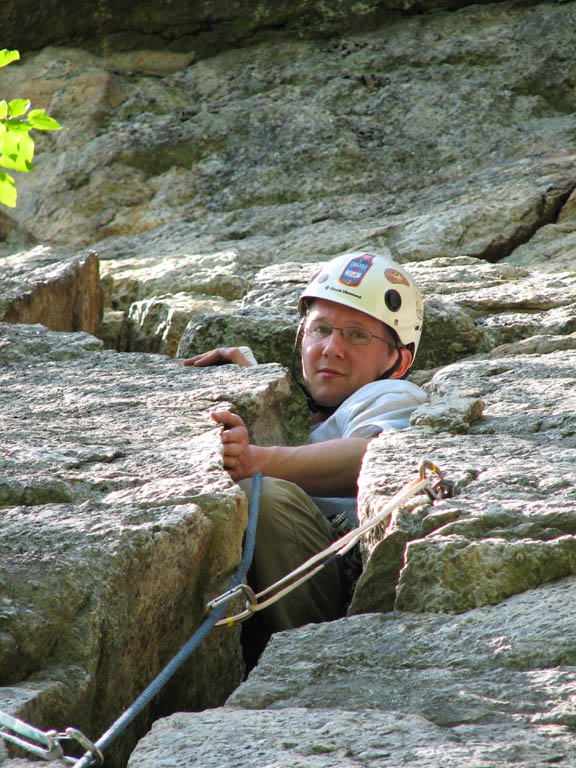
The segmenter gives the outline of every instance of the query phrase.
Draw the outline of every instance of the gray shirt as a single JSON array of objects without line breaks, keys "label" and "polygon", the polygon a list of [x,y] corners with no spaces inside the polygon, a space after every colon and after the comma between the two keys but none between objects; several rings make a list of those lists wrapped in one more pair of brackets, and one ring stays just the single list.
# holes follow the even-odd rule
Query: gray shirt
[{"label": "gray shirt", "polygon": [[[427,395],[421,388],[410,382],[399,379],[372,382],[362,387],[345,400],[331,416],[311,429],[310,442],[314,443],[344,437],[369,437],[374,436],[387,429],[403,429],[409,426],[409,421],[412,411],[427,400]],[[313,497],[314,502],[329,519],[338,514],[344,514],[353,527],[357,525],[357,511],[356,498],[326,497]]]}]

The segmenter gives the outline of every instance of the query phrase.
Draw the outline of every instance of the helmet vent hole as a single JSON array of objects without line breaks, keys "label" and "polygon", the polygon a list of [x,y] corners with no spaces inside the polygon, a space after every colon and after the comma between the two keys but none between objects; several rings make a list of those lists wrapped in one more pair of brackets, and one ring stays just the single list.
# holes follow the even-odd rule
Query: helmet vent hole
[{"label": "helmet vent hole", "polygon": [[397,312],[400,308],[402,303],[402,299],[399,292],[394,289],[389,289],[385,294],[385,303],[388,309],[393,312]]}]

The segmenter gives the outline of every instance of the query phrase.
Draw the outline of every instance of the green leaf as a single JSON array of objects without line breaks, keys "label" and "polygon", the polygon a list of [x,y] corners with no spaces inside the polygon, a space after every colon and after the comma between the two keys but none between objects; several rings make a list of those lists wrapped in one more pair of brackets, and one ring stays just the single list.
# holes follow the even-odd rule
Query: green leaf
[{"label": "green leaf", "polygon": [[[34,141],[27,132],[19,132],[15,133],[8,130],[4,134],[2,151],[4,155],[10,157],[12,162],[19,162],[19,158],[24,165],[31,163],[34,155]],[[9,166],[14,168],[14,165]],[[21,170],[19,167],[17,170]]]},{"label": "green leaf", "polygon": [[0,120],[5,120],[8,114],[8,105],[6,101],[1,99],[0,104]]},{"label": "green leaf", "polygon": [[27,112],[30,106],[30,101],[23,99],[16,99],[10,101],[8,107],[8,113],[10,117],[15,118],[19,117]]},{"label": "green leaf", "polygon": [[20,153],[26,163],[31,163],[34,155],[35,146],[33,138],[28,134],[20,134],[18,145]]},{"label": "green leaf", "polygon": [[0,157],[0,166],[13,170],[21,172],[28,172],[34,168],[33,164],[21,155],[17,154],[8,155],[3,153]]},{"label": "green leaf", "polygon": [[8,174],[0,170],[0,203],[10,207],[16,207],[17,193],[15,182],[12,177]]},{"label": "green leaf", "polygon": [[4,67],[12,62],[20,59],[20,55],[18,51],[14,50],[2,49],[0,52],[0,67]]},{"label": "green leaf", "polygon": [[29,124],[18,119],[9,118],[5,121],[5,125],[8,132],[17,133],[28,133],[33,129]]},{"label": "green leaf", "polygon": [[60,130],[61,127],[57,121],[45,114],[45,110],[41,109],[34,110],[31,110],[28,116],[28,123],[34,128],[40,130]]}]

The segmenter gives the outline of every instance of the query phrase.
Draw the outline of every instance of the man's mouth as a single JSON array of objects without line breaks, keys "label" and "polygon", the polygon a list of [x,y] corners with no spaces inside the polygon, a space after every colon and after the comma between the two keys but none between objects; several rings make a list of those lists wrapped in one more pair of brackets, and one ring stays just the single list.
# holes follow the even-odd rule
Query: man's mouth
[{"label": "man's mouth", "polygon": [[318,374],[323,377],[333,378],[337,378],[344,377],[345,374],[337,370],[329,368],[323,368],[318,370]]}]

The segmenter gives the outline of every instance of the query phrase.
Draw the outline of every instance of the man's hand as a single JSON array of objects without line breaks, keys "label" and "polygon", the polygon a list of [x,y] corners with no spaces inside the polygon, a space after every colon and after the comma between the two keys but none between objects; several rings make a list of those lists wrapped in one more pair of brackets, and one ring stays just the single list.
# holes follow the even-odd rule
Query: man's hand
[{"label": "man's hand", "polygon": [[254,447],[250,445],[247,428],[240,416],[229,411],[213,411],[210,415],[214,421],[224,426],[221,436],[222,444],[223,466],[233,480],[238,481],[252,476],[256,470],[253,465],[254,459]]},{"label": "man's hand", "polygon": [[217,348],[194,356],[183,361],[183,366],[194,366],[199,367],[231,363],[247,367],[258,364],[250,348],[245,347],[229,347]]},{"label": "man's hand", "polygon": [[259,446],[250,443],[247,429],[241,417],[231,411],[213,411],[209,414],[213,420],[224,427],[221,434],[223,467],[235,482],[252,476],[258,470],[265,476],[275,477],[296,483],[308,493],[317,496],[354,496],[357,491],[357,479],[363,456],[371,438],[342,438],[297,446]]}]

